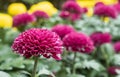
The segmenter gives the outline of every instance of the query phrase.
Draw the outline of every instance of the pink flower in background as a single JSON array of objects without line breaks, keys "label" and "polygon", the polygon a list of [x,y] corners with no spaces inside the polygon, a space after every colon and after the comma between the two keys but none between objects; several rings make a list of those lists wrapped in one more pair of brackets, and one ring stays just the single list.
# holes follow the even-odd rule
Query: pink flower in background
[{"label": "pink flower in background", "polygon": [[115,8],[118,13],[120,13],[120,3],[116,3],[118,4],[114,4],[113,7]]},{"label": "pink flower in background", "polygon": [[108,33],[96,32],[92,34],[91,33],[90,37],[93,41],[95,46],[99,46],[106,43],[110,43],[112,38],[112,36]]},{"label": "pink flower in background", "polygon": [[35,21],[36,20],[34,16],[30,14],[26,13],[22,14],[20,14],[13,17],[13,27],[24,26]]},{"label": "pink flower in background", "polygon": [[69,17],[70,17],[70,13],[67,11],[61,11],[60,16],[59,14],[60,17],[65,19]]},{"label": "pink flower in background", "polygon": [[94,14],[99,16],[102,17],[107,17],[116,18],[117,16],[117,12],[115,8],[111,6],[108,6],[103,4],[99,4],[95,6],[94,10]]},{"label": "pink flower in background", "polygon": [[60,15],[58,15],[62,18],[67,19],[73,21],[77,20],[81,18],[81,16],[76,14],[70,14],[70,13],[65,11],[61,11]]},{"label": "pink flower in background", "polygon": [[97,6],[106,5],[102,2],[97,2],[95,5],[95,7]]},{"label": "pink flower in background", "polygon": [[88,11],[89,10],[85,7],[83,8],[81,9],[83,9],[83,13],[87,13]]},{"label": "pink flower in background", "polygon": [[70,20],[74,21],[80,19],[81,15],[83,11],[81,7],[74,1],[68,1],[64,3],[62,9],[61,14],[60,12],[60,17],[69,19]]},{"label": "pink flower in background", "polygon": [[114,44],[114,49],[116,53],[119,53],[120,51],[120,41],[119,41],[115,43]]},{"label": "pink flower in background", "polygon": [[75,0],[67,0],[70,1],[77,1]]},{"label": "pink flower in background", "polygon": [[82,9],[81,8],[76,2],[72,1],[68,1],[64,3],[62,9],[62,10],[67,11],[69,11],[71,13],[75,13],[79,14],[82,13]]},{"label": "pink flower in background", "polygon": [[35,17],[39,19],[40,18],[49,18],[49,17],[45,12],[41,11],[35,11],[33,14]]},{"label": "pink flower in background", "polygon": [[106,16],[113,18],[117,18],[118,13],[114,7],[110,6],[107,7]]},{"label": "pink flower in background", "polygon": [[75,30],[72,26],[63,24],[59,24],[55,25],[52,29],[52,31],[57,33],[61,38],[61,39],[66,35],[72,32],[75,32]]},{"label": "pink flower in background", "polygon": [[63,43],[66,49],[70,51],[77,52],[87,53],[91,53],[94,49],[94,46],[92,41],[89,37],[82,33],[79,33],[73,32],[71,33],[70,33],[63,38]]},{"label": "pink flower in background", "polygon": [[108,68],[108,73],[114,75],[118,74],[117,73],[116,70],[120,70],[120,67],[114,66],[112,66]]},{"label": "pink flower in background", "polygon": [[13,46],[12,44],[12,48],[14,51],[15,52],[27,58],[29,58],[33,56],[37,56],[42,55],[47,58],[53,57],[54,59],[59,60],[62,58],[60,56],[62,52],[62,42],[57,34],[53,32],[46,29],[33,28],[28,30],[27,30],[19,35],[14,41]]}]

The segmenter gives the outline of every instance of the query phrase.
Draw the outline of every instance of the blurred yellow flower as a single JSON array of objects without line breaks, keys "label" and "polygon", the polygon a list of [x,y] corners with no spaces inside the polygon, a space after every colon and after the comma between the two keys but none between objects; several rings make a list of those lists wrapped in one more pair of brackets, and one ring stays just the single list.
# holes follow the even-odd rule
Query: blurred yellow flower
[{"label": "blurred yellow flower", "polygon": [[104,22],[107,23],[108,23],[110,19],[108,18],[110,17],[105,17]]},{"label": "blurred yellow flower", "polygon": [[93,8],[88,8],[87,16],[90,17],[93,15]]},{"label": "blurred yellow flower", "polygon": [[94,6],[96,2],[96,0],[77,0],[77,2],[81,7],[85,7],[90,8],[94,7]]},{"label": "blurred yellow flower", "polygon": [[13,20],[11,16],[7,14],[1,13],[0,14],[0,27],[4,28],[8,28],[12,27],[12,24]]},{"label": "blurred yellow flower", "polygon": [[37,4],[32,5],[28,12],[31,13],[32,13],[38,10],[46,12],[49,16],[51,16],[57,13],[58,11],[50,2],[46,1],[41,1],[43,2],[40,2]]},{"label": "blurred yellow flower", "polygon": [[118,1],[116,0],[97,0],[100,1],[106,4],[106,5],[110,5],[116,3]]},{"label": "blurred yellow flower", "polygon": [[54,7],[53,4],[47,1],[41,1],[43,2],[39,2],[38,5],[42,5],[47,6]]},{"label": "blurred yellow flower", "polygon": [[8,13],[14,16],[15,15],[25,13],[27,10],[26,6],[22,3],[13,3],[9,5],[8,8]]}]

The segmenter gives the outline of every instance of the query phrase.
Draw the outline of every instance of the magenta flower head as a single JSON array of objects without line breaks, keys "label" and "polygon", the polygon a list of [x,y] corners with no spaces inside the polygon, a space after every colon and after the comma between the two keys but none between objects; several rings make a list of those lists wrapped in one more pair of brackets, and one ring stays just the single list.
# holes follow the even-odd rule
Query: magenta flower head
[{"label": "magenta flower head", "polygon": [[[71,0],[64,3],[62,9],[61,13],[60,13],[60,17],[62,17],[62,18],[66,18],[66,16],[68,16],[67,19],[73,20],[73,21],[78,20],[81,17],[81,14],[82,14],[82,8],[75,1],[72,1]],[[65,16],[65,17],[64,17]]]},{"label": "magenta flower head", "polygon": [[118,4],[114,4],[113,7],[115,8],[118,13],[120,13],[120,3],[116,3]]},{"label": "magenta flower head", "polygon": [[64,3],[62,9],[66,11],[68,11],[72,13],[78,13],[78,14],[82,13],[82,9],[81,8],[76,2],[72,1],[68,1]]},{"label": "magenta flower head", "polygon": [[67,19],[73,21],[77,20],[81,18],[81,15],[77,14],[70,14],[70,12],[65,11],[61,11],[60,15],[59,16],[64,19]]},{"label": "magenta flower head", "polygon": [[95,5],[95,7],[97,6],[106,5],[102,2],[97,2]]},{"label": "magenta flower head", "polygon": [[70,1],[77,1],[75,0],[67,0]]},{"label": "magenta flower head", "polygon": [[81,9],[83,9],[83,13],[87,13],[88,11],[89,10],[85,7],[83,8]]},{"label": "magenta flower head", "polygon": [[30,14],[26,13],[22,14],[20,14],[13,17],[13,27],[24,26],[30,23],[35,21],[36,20],[34,16]]},{"label": "magenta flower head", "polygon": [[67,11],[61,11],[60,15],[58,15],[62,18],[66,19],[70,17],[70,13]]},{"label": "magenta flower head", "polygon": [[92,41],[89,37],[82,33],[73,32],[71,33],[70,33],[63,38],[63,43],[66,49],[70,51],[76,52],[87,53],[89,54],[90,53],[94,50],[94,46]]},{"label": "magenta flower head", "polygon": [[39,19],[40,18],[45,18],[46,19],[50,17],[44,12],[42,11],[35,11],[33,14],[35,17]]},{"label": "magenta flower head", "polygon": [[29,58],[33,56],[37,56],[42,55],[47,58],[53,57],[54,59],[59,60],[61,59],[60,55],[62,52],[62,42],[59,37],[55,32],[50,31],[46,29],[33,28],[28,30],[27,30],[19,35],[14,41],[13,45],[12,46],[13,51],[14,51],[19,54],[27,58]]},{"label": "magenta flower head", "polygon": [[[94,9],[94,14],[99,16],[102,17],[107,17],[116,18],[117,16],[117,12],[115,8],[113,7],[102,4],[97,4]],[[102,9],[102,10],[101,11],[101,9]]]},{"label": "magenta flower head", "polygon": [[90,37],[93,41],[95,46],[99,46],[103,44],[111,42],[112,36],[108,33],[96,32],[92,34],[91,33]]},{"label": "magenta flower head", "polygon": [[72,26],[68,25],[60,24],[55,25],[52,29],[52,31],[57,33],[61,38],[61,39],[66,35],[72,32],[75,32],[75,30]]},{"label": "magenta flower head", "polygon": [[113,44],[115,45],[113,45],[114,47],[115,52],[118,53],[120,52],[120,41],[117,42]]},{"label": "magenta flower head", "polygon": [[116,66],[112,66],[108,68],[108,73],[114,75],[118,74],[117,73],[117,72],[115,71],[120,70],[120,67]]}]

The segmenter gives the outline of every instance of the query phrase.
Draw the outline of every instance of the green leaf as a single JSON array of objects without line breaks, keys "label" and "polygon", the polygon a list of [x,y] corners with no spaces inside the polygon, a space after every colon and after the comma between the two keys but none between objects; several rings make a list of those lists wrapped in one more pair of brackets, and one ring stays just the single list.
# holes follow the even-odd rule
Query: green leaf
[{"label": "green leaf", "polygon": [[91,61],[85,60],[83,62],[77,63],[75,64],[75,68],[86,68],[90,69],[91,68],[97,71],[98,71],[102,70],[100,69],[104,67],[99,63],[94,60],[89,60]]},{"label": "green leaf", "polygon": [[116,65],[120,65],[120,54],[116,54],[112,56],[112,58],[111,62],[112,62]]},{"label": "green leaf", "polygon": [[4,63],[2,62],[4,61],[8,60],[7,59],[16,57],[16,56],[12,51],[10,47],[10,46],[2,44],[1,46],[0,44],[0,62]]},{"label": "green leaf", "polygon": [[[14,58],[9,58],[9,59],[5,60],[5,62],[2,63],[0,67],[1,70],[12,70],[14,66],[15,68],[25,68],[25,66],[24,66],[24,59],[21,57],[20,58],[15,58],[15,59]],[[14,60],[13,59],[14,59]]]},{"label": "green leaf", "polygon": [[16,37],[17,37],[19,33],[16,29],[15,31],[13,28],[7,31],[4,39],[6,43],[11,45],[11,44]]},{"label": "green leaf", "polygon": [[0,77],[11,77],[8,73],[1,71],[0,72]]},{"label": "green leaf", "polygon": [[44,68],[42,69],[40,69],[37,75],[37,76],[44,75],[52,75],[50,76],[55,77],[55,75],[51,72],[48,70]]},{"label": "green leaf", "polygon": [[111,60],[111,55],[112,57],[115,53],[114,52],[113,46],[110,44],[105,44],[101,46],[101,50],[105,59],[108,61],[109,64]]},{"label": "green leaf", "polygon": [[11,66],[18,68],[25,68],[24,64],[24,60],[23,57],[19,57],[21,58],[17,58],[11,61]]},{"label": "green leaf", "polygon": [[83,75],[74,74],[71,74],[67,75],[67,77],[86,77]]},{"label": "green leaf", "polygon": [[10,64],[11,63],[2,63],[0,66],[0,70],[12,70],[13,69]]},{"label": "green leaf", "polygon": [[53,71],[54,72],[58,72],[61,68],[61,63],[54,60],[53,60],[47,65],[49,66],[49,70]]},{"label": "green leaf", "polygon": [[27,75],[22,73],[21,71],[13,72],[11,71],[10,73],[11,77],[29,77]]}]

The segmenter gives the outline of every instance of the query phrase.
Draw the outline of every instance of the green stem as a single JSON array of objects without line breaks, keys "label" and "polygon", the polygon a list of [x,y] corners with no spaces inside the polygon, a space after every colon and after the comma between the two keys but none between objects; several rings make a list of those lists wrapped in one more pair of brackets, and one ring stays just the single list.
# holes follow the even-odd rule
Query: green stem
[{"label": "green stem", "polygon": [[75,74],[76,73],[75,66],[75,62],[77,55],[77,53],[75,51],[74,54],[72,66],[72,74]]},{"label": "green stem", "polygon": [[102,54],[106,62],[106,67],[110,66],[109,65],[109,63],[107,59],[108,57],[106,53],[105,52],[104,48],[101,48]]},{"label": "green stem", "polygon": [[32,77],[35,77],[36,76],[36,72],[38,60],[38,57],[35,57],[34,66],[32,74]]}]

